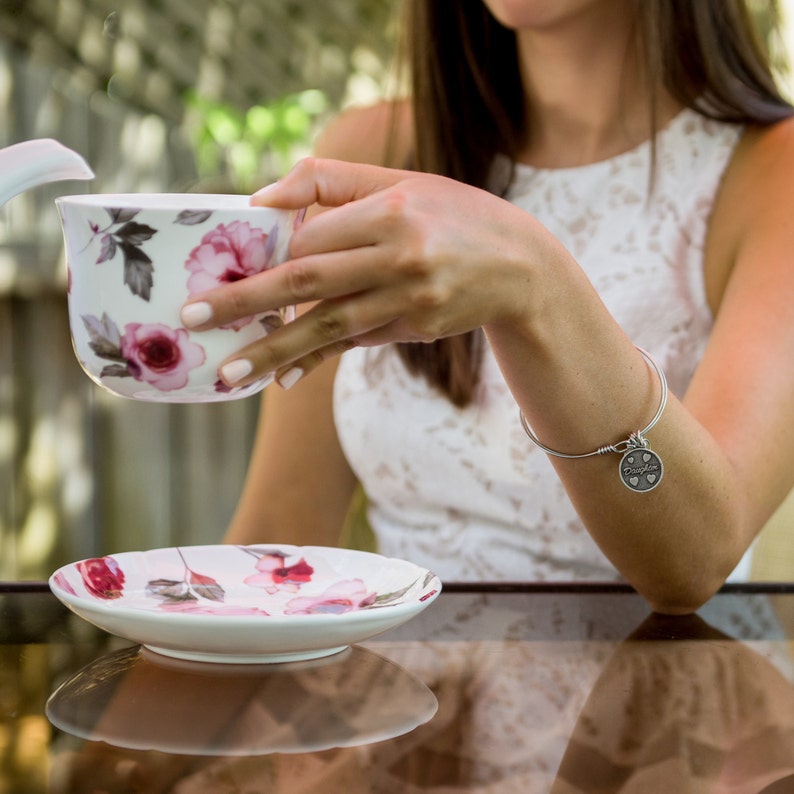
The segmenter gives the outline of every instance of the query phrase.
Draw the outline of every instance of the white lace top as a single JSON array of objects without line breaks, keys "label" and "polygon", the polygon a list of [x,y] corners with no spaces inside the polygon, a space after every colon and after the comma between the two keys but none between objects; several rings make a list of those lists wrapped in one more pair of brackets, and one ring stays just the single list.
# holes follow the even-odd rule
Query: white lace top
[{"label": "white lace top", "polygon": [[[432,569],[444,580],[600,580],[621,578],[584,529],[546,455],[527,439],[519,423],[515,401],[505,385],[491,351],[486,348],[476,400],[463,410],[453,406],[423,379],[409,375],[393,347],[353,349],[343,355],[335,383],[334,410],[340,442],[369,499],[369,518],[382,554],[406,558]],[[672,393],[682,396],[702,355],[712,324],[703,284],[702,257],[708,218],[723,171],[742,132],[739,126],[710,121],[686,109],[658,135],[655,185],[649,201],[650,143],[608,160],[577,168],[546,170],[520,166],[507,199],[537,217],[566,245],[588,275],[606,305],[633,342],[649,351],[665,370]],[[748,557],[732,578],[746,577]]]}]

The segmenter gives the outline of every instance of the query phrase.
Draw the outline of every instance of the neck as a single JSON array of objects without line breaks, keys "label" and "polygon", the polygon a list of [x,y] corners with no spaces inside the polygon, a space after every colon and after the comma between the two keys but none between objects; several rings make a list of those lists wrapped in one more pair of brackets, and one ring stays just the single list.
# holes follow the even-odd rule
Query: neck
[{"label": "neck", "polygon": [[609,14],[610,8],[620,8],[606,3],[601,9],[603,15],[596,24],[571,25],[563,30],[523,29],[517,32],[523,79],[527,99],[529,125],[526,146],[519,156],[522,161],[538,167],[569,167],[587,164],[612,157],[636,146],[651,136],[650,113],[651,101],[657,101],[657,118],[662,125],[678,111],[675,102],[660,89],[655,100],[649,92],[643,72],[643,65],[637,57],[630,17],[624,13]]}]

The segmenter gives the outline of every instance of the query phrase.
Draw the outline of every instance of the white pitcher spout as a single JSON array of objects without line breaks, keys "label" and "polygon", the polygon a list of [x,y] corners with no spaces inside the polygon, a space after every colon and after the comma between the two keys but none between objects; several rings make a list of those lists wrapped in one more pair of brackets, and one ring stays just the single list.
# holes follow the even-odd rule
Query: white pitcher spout
[{"label": "white pitcher spout", "polygon": [[53,139],[36,139],[15,144],[0,150],[0,206],[18,194],[26,190],[46,183],[63,180],[78,179],[84,180],[93,178],[95,174],[80,155]]}]

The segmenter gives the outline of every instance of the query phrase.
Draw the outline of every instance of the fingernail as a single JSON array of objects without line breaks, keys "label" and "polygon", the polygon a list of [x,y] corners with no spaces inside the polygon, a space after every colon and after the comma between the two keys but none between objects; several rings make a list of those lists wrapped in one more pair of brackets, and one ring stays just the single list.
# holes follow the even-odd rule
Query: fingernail
[{"label": "fingernail", "polygon": [[273,190],[280,182],[276,181],[263,187],[258,190],[252,195],[252,199],[263,196]]},{"label": "fingernail", "polygon": [[250,374],[253,370],[253,365],[248,359],[237,359],[223,365],[220,369],[220,374],[227,383],[235,383]]},{"label": "fingernail", "polygon": [[276,378],[277,382],[283,389],[287,390],[291,388],[304,376],[304,369],[296,366],[289,369]]},{"label": "fingernail", "polygon": [[210,320],[212,316],[212,307],[208,302],[200,301],[183,306],[180,313],[180,318],[184,326],[188,328],[196,327]]}]

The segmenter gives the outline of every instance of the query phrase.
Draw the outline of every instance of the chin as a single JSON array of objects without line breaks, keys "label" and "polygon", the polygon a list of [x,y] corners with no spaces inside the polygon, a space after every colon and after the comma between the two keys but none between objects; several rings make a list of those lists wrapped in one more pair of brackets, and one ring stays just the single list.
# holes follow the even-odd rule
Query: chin
[{"label": "chin", "polygon": [[493,16],[504,26],[510,29],[516,30],[528,28],[543,28],[553,26],[564,21],[579,13],[604,4],[608,0],[483,0],[483,4],[487,7]]}]

